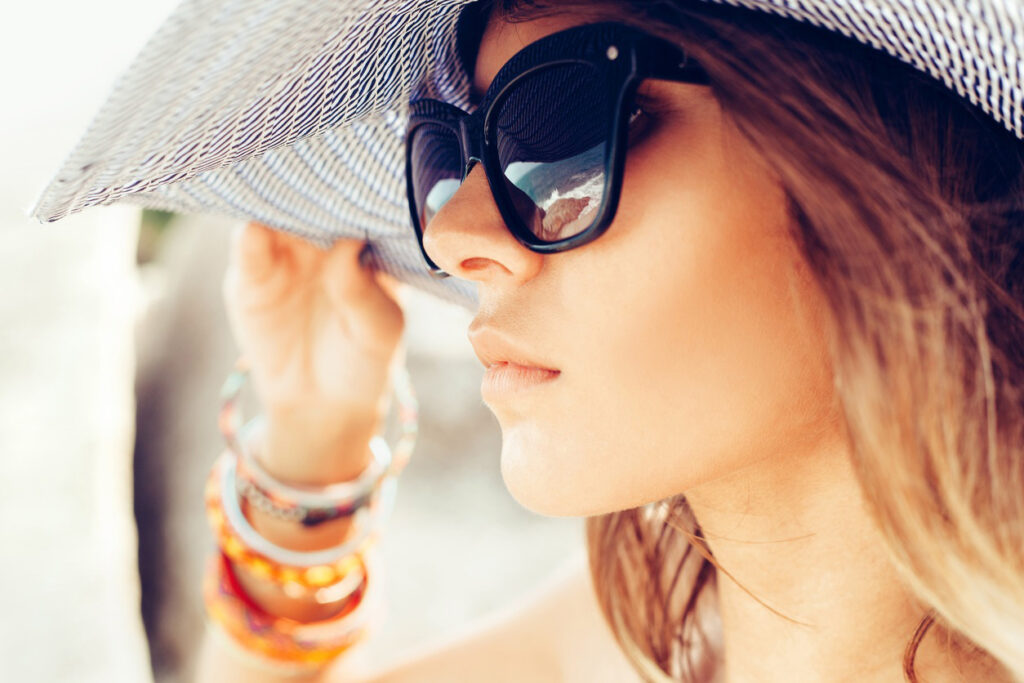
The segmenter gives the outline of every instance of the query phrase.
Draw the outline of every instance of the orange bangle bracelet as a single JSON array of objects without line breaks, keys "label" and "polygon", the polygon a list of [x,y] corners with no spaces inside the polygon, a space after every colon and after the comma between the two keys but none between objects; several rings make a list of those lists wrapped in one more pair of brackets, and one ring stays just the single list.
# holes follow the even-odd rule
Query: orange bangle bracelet
[{"label": "orange bangle bracelet", "polygon": [[[377,540],[377,530],[373,529],[354,547],[351,553],[345,553],[333,561],[308,565],[284,563],[255,549],[241,538],[238,530],[233,527],[224,509],[223,495],[232,495],[235,489],[229,485],[231,492],[225,492],[225,483],[222,479],[226,469],[235,463],[236,454],[226,450],[212,468],[205,487],[205,500],[207,519],[221,549],[230,560],[261,578],[282,585],[287,593],[294,597],[306,592],[323,590],[334,594],[338,593],[337,587],[343,583],[355,584],[357,577],[365,571],[364,557]],[[379,505],[381,501],[375,500],[370,507]],[[338,600],[335,595],[330,601]]]},{"label": "orange bangle bracelet", "polygon": [[312,669],[320,667],[358,643],[367,636],[370,629],[370,611],[366,599],[369,572],[363,572],[364,579],[341,612],[330,619],[312,622],[302,622],[268,614],[250,600],[241,588],[232,570],[229,559],[224,553],[220,552],[210,558],[203,583],[203,596],[207,617],[246,652],[264,657],[277,663]]}]

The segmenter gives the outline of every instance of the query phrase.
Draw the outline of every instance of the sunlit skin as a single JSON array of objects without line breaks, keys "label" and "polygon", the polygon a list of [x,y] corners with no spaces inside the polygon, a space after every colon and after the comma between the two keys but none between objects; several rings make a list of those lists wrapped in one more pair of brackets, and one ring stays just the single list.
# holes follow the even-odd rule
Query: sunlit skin
[{"label": "sunlit skin", "polygon": [[[508,489],[526,507],[546,515],[596,515],[686,493],[718,561],[751,592],[796,623],[771,612],[723,576],[719,583],[729,681],[900,681],[902,652],[923,612],[899,582],[866,511],[850,466],[828,353],[826,305],[790,235],[781,186],[754,149],[726,120],[707,86],[648,81],[642,89],[654,102],[643,136],[629,151],[621,201],[612,227],[595,242],[564,253],[544,256],[522,247],[505,228],[479,164],[425,229],[424,245],[433,260],[449,274],[477,283],[480,305],[470,332],[492,327],[561,375],[554,380],[511,395],[484,396],[502,430],[501,470]],[[492,18],[482,38],[473,84],[482,93],[509,56],[541,37],[582,22],[572,14],[563,14],[514,24]],[[958,680],[933,631],[918,653],[918,671],[928,681]]]}]

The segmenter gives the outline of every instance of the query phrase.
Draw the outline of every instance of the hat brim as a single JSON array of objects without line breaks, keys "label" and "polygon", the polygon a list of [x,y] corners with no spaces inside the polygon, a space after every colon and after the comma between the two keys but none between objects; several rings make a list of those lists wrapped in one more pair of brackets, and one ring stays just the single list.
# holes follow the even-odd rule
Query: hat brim
[{"label": "hat brim", "polygon": [[[361,237],[371,242],[370,263],[404,282],[471,309],[476,305],[476,286],[456,278],[437,279],[429,275],[410,224],[404,186],[403,141],[409,99],[426,96],[469,107],[469,75],[462,63],[456,23],[469,0],[193,0],[182,3],[158,30],[119,82],[81,141],[39,199],[31,214],[43,221],[53,221],[90,206],[125,201],[182,212],[212,212],[263,223],[327,246],[339,237]],[[897,0],[727,0],[731,4],[801,20],[856,39],[920,69],[981,108],[1024,139],[1024,65],[1018,47],[1024,40],[1024,15],[1013,0],[970,0],[954,0],[907,3]]]}]

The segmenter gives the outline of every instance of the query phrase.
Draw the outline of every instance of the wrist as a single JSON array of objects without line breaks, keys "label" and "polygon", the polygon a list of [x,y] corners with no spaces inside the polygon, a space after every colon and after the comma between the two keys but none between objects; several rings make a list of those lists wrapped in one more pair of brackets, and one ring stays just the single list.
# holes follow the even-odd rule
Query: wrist
[{"label": "wrist", "polygon": [[276,405],[265,413],[265,432],[256,451],[259,461],[269,473],[282,481],[296,485],[321,485],[355,479],[367,468],[373,457],[369,447],[370,439],[379,432],[383,424],[385,413],[382,406],[366,405],[345,405],[329,410],[320,406],[314,410],[303,407],[284,408]]}]

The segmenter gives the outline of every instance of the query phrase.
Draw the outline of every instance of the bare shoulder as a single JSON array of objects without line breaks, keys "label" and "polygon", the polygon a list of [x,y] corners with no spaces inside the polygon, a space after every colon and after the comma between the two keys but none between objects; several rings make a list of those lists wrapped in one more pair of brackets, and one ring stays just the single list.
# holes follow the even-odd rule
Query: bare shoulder
[{"label": "bare shoulder", "polygon": [[400,661],[359,675],[339,671],[328,679],[334,683],[445,683],[484,680],[495,683],[530,681],[534,683],[633,683],[641,680],[625,657],[605,623],[594,595],[585,559],[581,556],[554,576],[525,601],[471,625],[461,632],[440,642],[431,643],[425,650],[411,653]]}]

